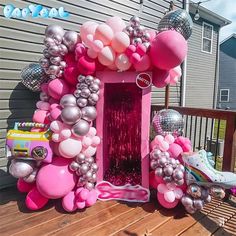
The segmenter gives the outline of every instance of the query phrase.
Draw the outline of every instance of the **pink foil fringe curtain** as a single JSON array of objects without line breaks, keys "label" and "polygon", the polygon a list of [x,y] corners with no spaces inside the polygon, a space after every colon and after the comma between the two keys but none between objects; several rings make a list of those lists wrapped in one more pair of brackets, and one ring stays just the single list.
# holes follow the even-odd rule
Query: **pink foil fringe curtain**
[{"label": "pink foil fringe curtain", "polygon": [[105,132],[104,137],[104,148],[105,174],[104,179],[115,185],[120,186],[129,183],[133,185],[141,184],[141,113],[142,91],[135,83],[122,83],[118,84],[105,84],[104,125]]}]

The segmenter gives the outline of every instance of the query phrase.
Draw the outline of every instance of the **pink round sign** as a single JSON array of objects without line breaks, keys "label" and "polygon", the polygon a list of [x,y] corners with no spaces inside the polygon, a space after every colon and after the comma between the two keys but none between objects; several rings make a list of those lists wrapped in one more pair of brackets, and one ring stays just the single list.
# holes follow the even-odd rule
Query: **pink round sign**
[{"label": "pink round sign", "polygon": [[136,79],[136,83],[139,88],[144,89],[149,88],[147,87],[151,86],[152,80],[150,75],[146,73],[141,73],[137,75]]}]

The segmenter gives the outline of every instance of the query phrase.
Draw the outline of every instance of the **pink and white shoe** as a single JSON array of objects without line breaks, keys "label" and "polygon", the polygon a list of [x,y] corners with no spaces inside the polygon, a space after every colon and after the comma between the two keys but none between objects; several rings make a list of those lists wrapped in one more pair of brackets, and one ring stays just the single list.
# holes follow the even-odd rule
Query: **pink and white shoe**
[{"label": "pink and white shoe", "polygon": [[229,189],[236,186],[236,174],[229,172],[223,172],[215,170],[212,166],[208,160],[206,151],[204,150],[200,150],[202,151],[191,153],[183,153],[182,158],[186,173],[185,174],[186,181],[188,185],[192,183],[197,183],[198,185],[207,186],[209,187],[214,185],[218,185],[226,189]]}]

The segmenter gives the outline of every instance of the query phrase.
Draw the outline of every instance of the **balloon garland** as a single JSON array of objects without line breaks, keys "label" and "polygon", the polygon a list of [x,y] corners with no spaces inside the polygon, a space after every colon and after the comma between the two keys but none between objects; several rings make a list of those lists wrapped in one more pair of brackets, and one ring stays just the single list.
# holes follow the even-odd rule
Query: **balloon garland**
[{"label": "balloon garland", "polygon": [[[40,91],[40,101],[36,103],[37,108],[32,119],[30,132],[15,130],[9,130],[7,138],[7,143],[12,161],[9,170],[12,175],[18,179],[17,186],[20,192],[27,192],[26,205],[29,209],[38,210],[47,204],[48,200],[61,198],[63,208],[68,212],[91,206],[97,201],[97,194],[95,186],[99,166],[96,163],[95,152],[101,141],[93,124],[97,115],[96,104],[99,99],[100,79],[95,76],[95,72],[101,70],[113,70],[120,72],[129,70],[138,71],[152,70],[153,85],[159,88],[176,84],[181,76],[181,65],[187,53],[187,39],[191,34],[192,22],[188,14],[183,10],[177,10],[166,15],[161,21],[158,28],[160,32],[144,28],[140,23],[140,19],[136,16],[132,17],[128,25],[118,16],[108,18],[105,23],[85,22],[80,28],[80,34],[73,31],[65,31],[62,27],[55,25],[48,26],[45,31],[43,56],[37,64],[31,64],[22,70],[22,83],[32,91]],[[210,202],[210,194],[217,195],[223,198],[224,192],[220,187],[213,187],[209,190],[194,183],[189,184],[186,180],[186,164],[182,159],[182,153],[191,151],[191,142],[186,138],[182,137],[183,123],[182,116],[177,112],[166,108],[155,115],[153,122],[157,135],[151,143],[150,164],[150,183],[157,191],[157,198],[160,204],[167,208],[173,208],[181,201],[187,211],[191,213],[201,209],[206,202]],[[48,153],[53,153],[53,157],[48,162],[46,158]],[[11,134],[16,132],[21,137],[21,141]]]}]

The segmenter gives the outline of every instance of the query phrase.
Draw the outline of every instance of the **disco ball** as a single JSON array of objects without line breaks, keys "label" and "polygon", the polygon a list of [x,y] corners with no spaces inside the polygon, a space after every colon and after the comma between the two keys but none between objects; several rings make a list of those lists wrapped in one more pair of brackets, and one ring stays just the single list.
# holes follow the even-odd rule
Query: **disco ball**
[{"label": "disco ball", "polygon": [[168,13],[161,19],[158,25],[158,31],[160,32],[170,30],[175,30],[181,34],[186,40],[191,36],[192,32],[193,23],[191,17],[186,11],[182,9],[177,9],[179,10],[175,10]]},{"label": "disco ball", "polygon": [[21,79],[21,81],[26,87],[34,92],[37,92],[41,90],[41,87],[42,83],[46,82],[48,78],[47,77],[42,67],[37,63],[32,63],[22,69],[21,74],[22,81]]},{"label": "disco ball", "polygon": [[179,136],[183,134],[184,121],[183,120],[182,115],[178,112],[172,109],[163,109],[156,113],[154,117],[152,122],[156,133],[164,136],[168,134],[172,134],[174,136]]}]

